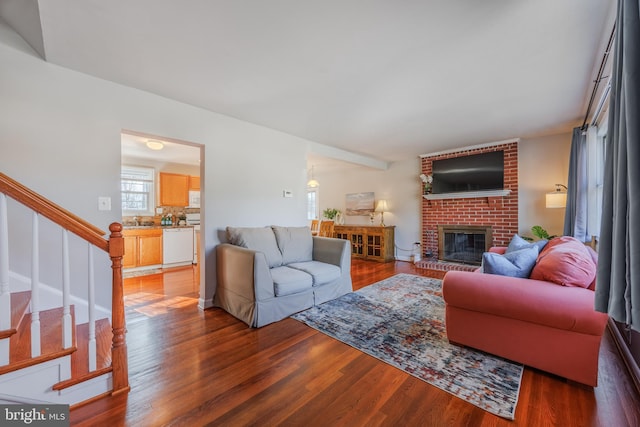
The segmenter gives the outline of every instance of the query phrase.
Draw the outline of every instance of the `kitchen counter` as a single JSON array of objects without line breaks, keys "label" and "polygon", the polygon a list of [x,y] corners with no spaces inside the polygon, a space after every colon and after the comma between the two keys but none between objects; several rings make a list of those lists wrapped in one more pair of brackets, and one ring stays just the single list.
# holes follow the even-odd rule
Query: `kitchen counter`
[{"label": "kitchen counter", "polygon": [[193,226],[188,225],[180,226],[176,225],[170,226],[152,225],[148,226],[144,225],[135,226],[131,226],[123,225],[123,230],[145,229],[161,229],[182,228],[193,228]]}]

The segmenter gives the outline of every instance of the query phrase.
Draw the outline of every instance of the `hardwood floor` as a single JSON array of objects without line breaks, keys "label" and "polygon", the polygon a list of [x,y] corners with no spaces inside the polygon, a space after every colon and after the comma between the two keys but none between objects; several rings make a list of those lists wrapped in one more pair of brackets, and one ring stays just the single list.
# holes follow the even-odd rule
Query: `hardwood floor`
[{"label": "hardwood floor", "polygon": [[[509,421],[486,412],[422,381],[291,319],[286,319],[259,329],[251,329],[220,309],[197,310],[197,271],[188,268],[125,280],[131,393],[125,395],[105,398],[71,411],[71,425],[156,426],[162,425],[189,426],[213,425],[230,426],[258,425],[323,426],[603,426],[640,426],[640,399],[608,333],[604,338],[601,350],[598,388],[588,388],[530,368],[525,368],[515,420]],[[418,269],[406,261],[384,264],[354,260],[352,270],[354,290],[401,272],[434,277],[440,274]]]}]

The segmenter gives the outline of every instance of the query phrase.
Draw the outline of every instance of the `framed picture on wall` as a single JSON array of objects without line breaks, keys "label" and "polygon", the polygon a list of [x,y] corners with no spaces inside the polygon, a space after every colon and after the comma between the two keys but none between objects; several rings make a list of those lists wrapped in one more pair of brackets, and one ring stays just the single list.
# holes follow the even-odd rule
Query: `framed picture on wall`
[{"label": "framed picture on wall", "polygon": [[375,199],[374,192],[364,192],[360,193],[354,193],[346,195],[346,209],[345,214],[351,216],[367,216],[371,214],[374,210],[374,205]]}]

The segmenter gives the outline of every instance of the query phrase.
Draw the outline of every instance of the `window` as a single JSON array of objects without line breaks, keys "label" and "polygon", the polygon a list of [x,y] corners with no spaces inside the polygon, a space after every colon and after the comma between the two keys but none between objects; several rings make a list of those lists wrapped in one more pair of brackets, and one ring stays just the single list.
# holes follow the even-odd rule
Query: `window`
[{"label": "window", "polygon": [[150,168],[123,166],[121,172],[121,186],[122,208],[123,214],[147,214],[154,215],[154,182],[155,170]]},{"label": "window", "polygon": [[600,127],[592,126],[589,130],[587,136],[587,143],[588,149],[587,160],[587,183],[588,187],[587,200],[587,229],[589,234],[598,236],[600,232],[600,226],[602,211],[603,181],[604,173],[605,152],[607,137],[606,123]]},{"label": "window", "polygon": [[318,209],[318,197],[317,188],[309,188],[307,191],[307,219],[309,220],[318,219],[319,215]]}]

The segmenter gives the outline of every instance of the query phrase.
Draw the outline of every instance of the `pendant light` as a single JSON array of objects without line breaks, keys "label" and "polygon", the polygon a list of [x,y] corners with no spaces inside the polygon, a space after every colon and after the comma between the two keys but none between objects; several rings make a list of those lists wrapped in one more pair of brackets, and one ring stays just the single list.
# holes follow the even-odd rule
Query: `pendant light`
[{"label": "pendant light", "polygon": [[311,173],[311,178],[307,183],[307,187],[311,188],[315,188],[319,187],[319,183],[314,177],[314,167],[312,164]]}]

